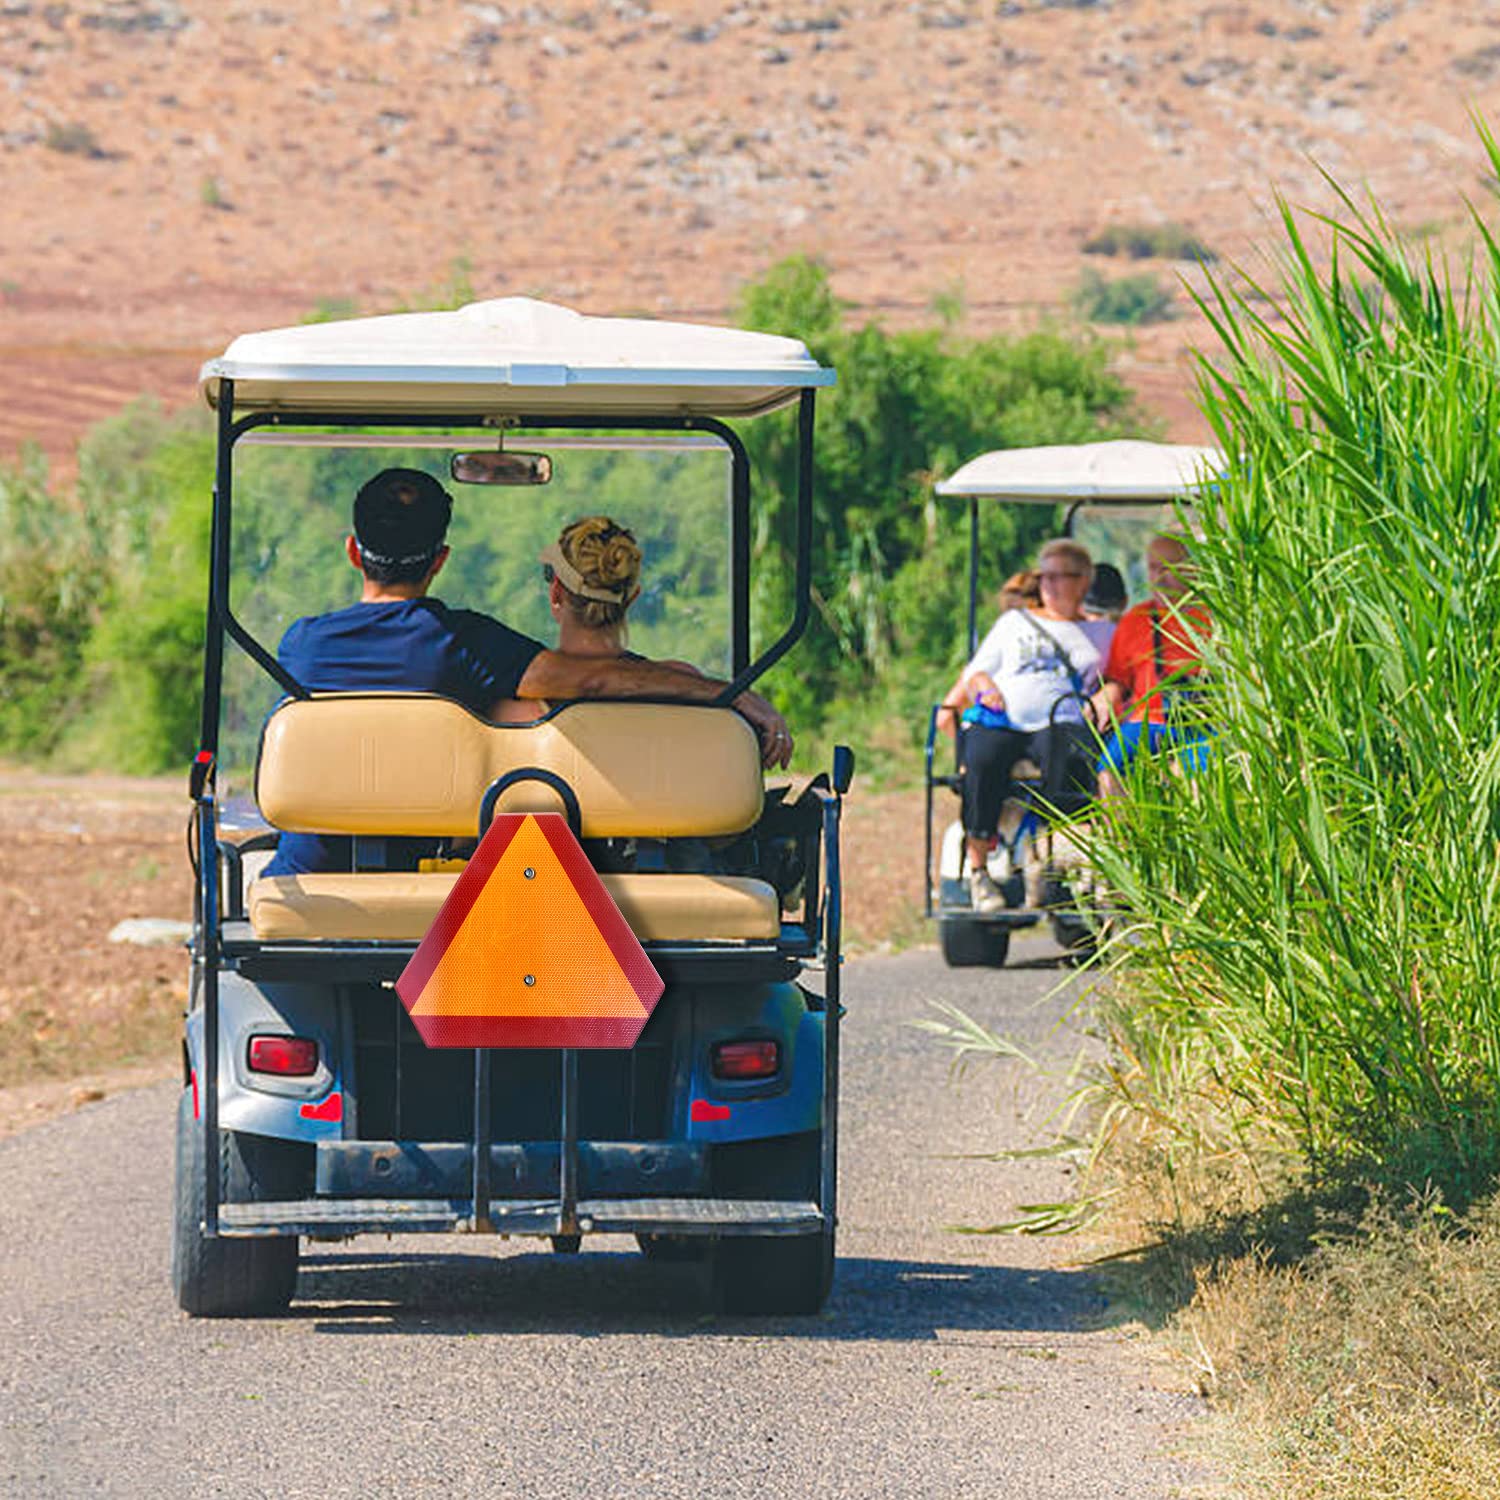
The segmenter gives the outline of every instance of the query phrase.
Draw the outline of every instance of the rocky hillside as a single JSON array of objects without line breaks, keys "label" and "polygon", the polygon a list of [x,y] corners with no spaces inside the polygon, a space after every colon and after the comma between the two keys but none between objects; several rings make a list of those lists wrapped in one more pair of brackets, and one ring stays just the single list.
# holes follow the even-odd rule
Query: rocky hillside
[{"label": "rocky hillside", "polygon": [[[1463,0],[1264,0],[1243,4],[1172,0],[728,0],[445,3],[441,0],[228,0],[0,0],[0,179],[8,212],[0,246],[0,456],[31,436],[62,456],[77,425],[144,389],[175,403],[192,399],[195,364],[244,328],[292,321],[318,306],[381,309],[465,279],[482,295],[533,292],[594,310],[721,318],[744,280],[793,250],[826,256],[840,291],[866,314],[900,322],[961,301],[972,329],[1019,326],[1066,310],[1083,275],[1155,272],[1165,287],[1199,274],[1168,234],[1141,243],[1142,261],[1084,254],[1100,232],[1179,225],[1217,255],[1243,259],[1266,237],[1274,188],[1305,204],[1328,202],[1315,162],[1353,185],[1368,181],[1398,223],[1423,236],[1463,237],[1463,195],[1486,196],[1485,159],[1465,113],[1492,100],[1500,70],[1500,9]],[[1178,291],[1178,316],[1139,331],[1121,363],[1179,434],[1195,432],[1182,349],[1200,330]]]}]

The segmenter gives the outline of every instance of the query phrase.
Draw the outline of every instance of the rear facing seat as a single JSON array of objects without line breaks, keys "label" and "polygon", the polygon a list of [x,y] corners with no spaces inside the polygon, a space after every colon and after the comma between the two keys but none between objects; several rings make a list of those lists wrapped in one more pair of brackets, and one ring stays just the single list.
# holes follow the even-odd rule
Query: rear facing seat
[{"label": "rear facing seat", "polygon": [[[280,830],[377,837],[473,838],[485,790],[499,777],[518,768],[545,769],[565,781],[578,798],[584,838],[708,838],[744,832],[761,816],[762,782],[758,743],[748,724],[731,709],[615,702],[568,704],[537,725],[493,725],[448,699],[412,694],[328,694],[282,704],[266,723],[257,770],[256,793],[264,817]],[[263,941],[420,940],[457,880],[456,873],[358,871],[256,879],[246,892],[252,931]],[[746,877],[662,872],[604,875],[601,879],[639,938],[645,942],[770,940],[780,934],[780,904],[771,884]],[[563,811],[561,796],[538,782],[520,782],[501,795],[495,812]]]}]

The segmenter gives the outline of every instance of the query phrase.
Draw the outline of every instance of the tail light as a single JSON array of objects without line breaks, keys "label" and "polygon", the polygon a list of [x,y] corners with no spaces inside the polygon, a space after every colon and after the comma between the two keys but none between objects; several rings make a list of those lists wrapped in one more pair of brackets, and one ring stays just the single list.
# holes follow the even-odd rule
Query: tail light
[{"label": "tail light", "polygon": [[714,1076],[722,1080],[743,1081],[773,1077],[780,1069],[780,1043],[774,1040],[746,1040],[714,1044],[711,1050],[711,1065]]},{"label": "tail light", "polygon": [[319,1061],[318,1043],[312,1039],[283,1035],[254,1035],[248,1041],[248,1066],[251,1071],[289,1077],[306,1077],[317,1072]]}]

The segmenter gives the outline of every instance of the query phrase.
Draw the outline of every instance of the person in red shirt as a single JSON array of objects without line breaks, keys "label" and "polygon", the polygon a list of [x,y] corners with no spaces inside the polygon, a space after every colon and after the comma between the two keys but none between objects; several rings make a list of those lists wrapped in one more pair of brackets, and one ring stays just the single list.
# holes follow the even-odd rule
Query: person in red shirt
[{"label": "person in red shirt", "polygon": [[1171,723],[1171,698],[1189,688],[1186,680],[1199,667],[1201,637],[1210,629],[1210,617],[1202,606],[1185,602],[1189,586],[1185,578],[1188,549],[1179,537],[1158,534],[1147,547],[1146,560],[1151,596],[1125,613],[1113,636],[1094,704],[1099,723],[1113,723],[1098,765],[1099,791],[1102,798],[1120,794],[1120,776],[1143,747],[1152,752],[1165,743],[1176,748],[1185,766],[1200,768],[1207,753],[1208,738],[1200,726],[1184,727]]}]

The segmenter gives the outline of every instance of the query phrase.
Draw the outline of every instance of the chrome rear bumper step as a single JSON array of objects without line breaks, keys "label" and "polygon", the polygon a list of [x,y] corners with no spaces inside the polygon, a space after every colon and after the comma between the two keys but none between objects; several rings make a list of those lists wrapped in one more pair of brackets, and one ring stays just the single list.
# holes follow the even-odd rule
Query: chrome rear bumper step
[{"label": "chrome rear bumper step", "polygon": [[[826,1218],[812,1201],[697,1198],[640,1198],[632,1199],[584,1199],[577,1202],[576,1225],[564,1226],[558,1200],[491,1200],[488,1231],[499,1234],[626,1233],[721,1236],[732,1235],[776,1236],[821,1233]],[[340,1238],[363,1234],[467,1232],[473,1229],[473,1208],[468,1200],[316,1199],[301,1201],[221,1204],[218,1229],[226,1238],[304,1235],[317,1238]]]}]

